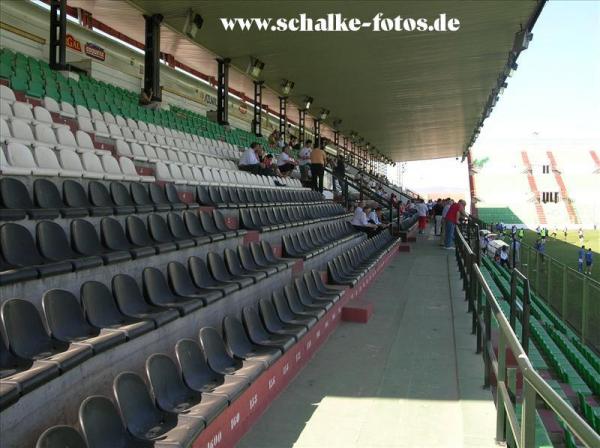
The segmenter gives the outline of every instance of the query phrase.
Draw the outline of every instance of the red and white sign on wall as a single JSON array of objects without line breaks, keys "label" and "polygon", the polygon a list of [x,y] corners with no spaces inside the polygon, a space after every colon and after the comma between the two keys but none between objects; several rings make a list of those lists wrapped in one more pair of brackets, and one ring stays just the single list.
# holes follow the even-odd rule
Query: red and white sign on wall
[{"label": "red and white sign on wall", "polygon": [[76,51],[81,52],[81,43],[75,38],[70,34],[66,34],[66,46],[71,49]]},{"label": "red and white sign on wall", "polygon": [[106,54],[104,49],[95,44],[88,42],[85,46],[84,50],[87,55],[96,59],[103,61],[106,59]]}]

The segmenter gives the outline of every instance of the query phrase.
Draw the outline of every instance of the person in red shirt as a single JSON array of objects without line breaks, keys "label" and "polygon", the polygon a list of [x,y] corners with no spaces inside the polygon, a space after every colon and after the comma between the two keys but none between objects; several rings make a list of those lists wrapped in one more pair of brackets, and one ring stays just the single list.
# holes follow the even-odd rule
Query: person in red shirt
[{"label": "person in red shirt", "polygon": [[465,211],[466,201],[461,199],[457,202],[451,205],[445,217],[446,228],[445,231],[445,243],[444,248],[450,250],[454,249],[453,242],[454,244],[454,233],[456,225],[463,219],[467,216]]}]

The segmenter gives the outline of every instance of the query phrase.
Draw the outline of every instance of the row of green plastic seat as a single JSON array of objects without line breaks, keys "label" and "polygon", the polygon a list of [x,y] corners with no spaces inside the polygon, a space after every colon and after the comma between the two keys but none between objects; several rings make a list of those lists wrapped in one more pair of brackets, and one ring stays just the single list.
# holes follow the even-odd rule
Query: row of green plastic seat
[{"label": "row of green plastic seat", "polygon": [[600,406],[592,406],[587,400],[587,398],[584,394],[578,393],[578,397],[580,406],[582,411],[581,411],[585,419],[599,435],[600,433]]}]

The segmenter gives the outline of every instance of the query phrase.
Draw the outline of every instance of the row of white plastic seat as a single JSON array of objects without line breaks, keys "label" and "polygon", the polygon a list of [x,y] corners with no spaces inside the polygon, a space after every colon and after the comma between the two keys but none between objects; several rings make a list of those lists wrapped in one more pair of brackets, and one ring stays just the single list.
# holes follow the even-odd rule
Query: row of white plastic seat
[{"label": "row of white plastic seat", "polygon": [[109,153],[99,156],[90,151],[81,154],[65,149],[56,151],[44,146],[37,146],[31,149],[24,145],[17,143],[9,143],[4,151],[0,147],[0,172],[4,175],[27,175],[53,177],[67,177],[95,179],[152,182],[156,181],[153,176],[145,176],[138,174],[131,159],[122,157],[118,160]]},{"label": "row of white plastic seat", "polygon": [[237,169],[236,163],[232,161],[193,153],[191,152],[187,153],[171,149],[165,150],[159,147],[155,147],[148,145],[142,145],[135,143],[130,143],[120,140],[116,142],[116,150],[117,154],[132,158],[135,160],[154,163],[159,161],[168,164],[206,166],[209,166],[228,169]]},{"label": "row of white plastic seat", "polygon": [[222,158],[237,159],[241,153],[237,150],[233,150],[228,148],[210,148],[204,144],[179,138],[165,137],[142,131],[138,129],[133,130],[128,127],[121,127],[115,123],[107,124],[102,121],[97,121],[93,122],[89,119],[84,117],[78,117],[77,122],[79,129],[94,134],[99,137],[116,140],[114,141],[124,140],[130,143],[147,144],[158,148],[173,149],[177,151],[204,154]]},{"label": "row of white plastic seat", "polygon": [[53,129],[49,124],[41,123],[36,123],[32,129],[29,123],[20,119],[14,119],[10,121],[10,127],[3,118],[0,118],[0,143],[19,143],[28,146],[33,146],[40,145],[50,147],[54,149],[65,149],[82,153],[91,151],[99,155],[109,154],[109,151],[95,148],[93,143],[89,135],[83,131],[78,130],[75,136],[68,126],[60,126]]},{"label": "row of white plastic seat", "polygon": [[16,119],[32,124],[43,123],[55,127],[66,126],[63,124],[54,122],[52,117],[48,110],[41,106],[32,107],[32,105],[28,103],[18,101],[11,103],[4,101],[0,101],[0,117],[7,121],[10,121]]},{"label": "row of white plastic seat", "polygon": [[[275,187],[274,177],[258,175],[238,170],[233,170],[211,167],[200,167],[185,165],[180,166],[176,165],[167,165],[161,162],[157,162],[155,166],[155,175],[158,180],[172,182],[176,184],[199,185],[247,186],[260,187]],[[281,187],[285,181],[285,186],[293,188],[301,188],[302,186],[299,180],[290,178],[284,179],[278,179]]]}]

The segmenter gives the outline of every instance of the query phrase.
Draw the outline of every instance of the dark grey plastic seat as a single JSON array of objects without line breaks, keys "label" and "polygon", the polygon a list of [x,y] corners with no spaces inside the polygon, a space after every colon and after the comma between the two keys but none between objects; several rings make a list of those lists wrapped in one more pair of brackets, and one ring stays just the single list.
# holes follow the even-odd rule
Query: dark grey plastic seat
[{"label": "dark grey plastic seat", "polygon": [[126,429],[122,421],[117,409],[113,403],[109,398],[98,395],[94,395],[86,398],[81,404],[79,410],[79,423],[85,440],[89,448],[149,448],[155,445],[151,442],[145,441],[134,438]]},{"label": "dark grey plastic seat", "polygon": [[120,310],[124,315],[135,318],[145,320],[152,320],[156,327],[162,326],[180,316],[177,310],[159,308],[149,304],[145,300],[135,280],[131,276],[124,274],[119,274],[113,277],[112,284],[113,294]]},{"label": "dark grey plastic seat", "polygon": [[53,219],[59,217],[59,211],[56,209],[47,209],[36,207],[33,203],[26,186],[20,181],[16,179],[8,177],[4,177],[0,179],[0,202],[3,206],[2,210],[13,210],[11,211],[1,212],[5,219],[23,219],[23,211],[32,219]]},{"label": "dark grey plastic seat", "polygon": [[173,210],[182,210],[186,208],[185,204],[181,203],[171,203],[168,199],[162,186],[154,183],[149,185],[149,190],[151,201],[155,204],[161,206],[169,206]]},{"label": "dark grey plastic seat", "polygon": [[117,215],[127,215],[135,212],[135,207],[132,205],[119,205],[115,204],[107,188],[103,183],[96,181],[90,181],[88,188],[90,200],[93,205],[97,207],[109,207],[113,209],[113,213]]},{"label": "dark grey plastic seat", "polygon": [[208,188],[208,193],[214,205],[218,207],[227,207],[231,204],[227,204],[222,196],[221,197],[220,191],[218,186],[214,185],[209,185]]},{"label": "dark grey plastic seat", "polygon": [[275,361],[281,357],[282,353],[281,349],[275,348],[261,347],[252,343],[249,339],[243,325],[239,319],[231,316],[226,316],[223,321],[223,336],[229,352],[236,358],[242,360],[260,362],[267,368],[272,365]]},{"label": "dark grey plastic seat", "polygon": [[211,290],[215,290],[222,291],[224,295],[227,295],[241,289],[241,285],[235,282],[224,282],[216,280],[210,272],[205,262],[200,257],[193,256],[188,259],[189,270],[195,285],[199,287]]},{"label": "dark grey plastic seat", "polygon": [[323,281],[321,276],[318,271],[312,269],[311,275],[316,286],[319,292],[324,295],[331,295],[335,294],[338,298],[342,296],[345,290],[326,286]]},{"label": "dark grey plastic seat", "polygon": [[26,360],[13,354],[5,344],[4,338],[0,337],[0,380],[0,410],[3,410],[18,400],[20,395],[28,392],[58,376],[60,372],[57,365],[51,362]]},{"label": "dark grey plastic seat", "polygon": [[35,448],[88,448],[88,446],[79,432],[73,427],[65,425],[59,425],[46,429],[40,436],[37,441]]},{"label": "dark grey plastic seat", "polygon": [[259,308],[263,323],[268,332],[278,335],[292,336],[298,340],[308,331],[305,325],[288,324],[281,321],[273,304],[270,299],[264,298],[259,301]]},{"label": "dark grey plastic seat", "polygon": [[111,291],[105,284],[95,281],[87,281],[81,287],[81,300],[85,316],[90,324],[97,328],[109,329],[121,332],[129,339],[132,339],[153,330],[155,327],[154,321],[150,320],[143,320],[126,316],[120,312]]},{"label": "dark grey plastic seat", "polygon": [[242,236],[247,234],[247,231],[243,229],[232,229],[228,226],[225,218],[221,212],[215,209],[212,214],[214,221],[217,230],[223,233],[229,237],[229,235],[234,236]]},{"label": "dark grey plastic seat", "polygon": [[71,345],[54,339],[47,333],[39,313],[33,304],[25,300],[19,299],[10,299],[3,303],[0,312],[5,335],[7,339],[10,350],[18,357],[32,361],[42,361],[55,363],[61,372],[69,370],[92,356],[92,349],[88,346],[76,344]]},{"label": "dark grey plastic seat", "polygon": [[263,240],[260,243],[262,247],[265,257],[270,263],[275,264],[282,263],[286,263],[288,267],[293,267],[296,262],[295,260],[291,260],[277,257],[274,253],[272,247],[269,242]]},{"label": "dark grey plastic seat", "polygon": [[188,314],[204,306],[204,301],[199,298],[187,298],[174,294],[170,288],[164,276],[161,271],[153,267],[146,267],[142,273],[144,294],[148,302],[160,308],[172,308],[178,310],[181,316]]},{"label": "dark grey plastic seat", "polygon": [[[38,277],[45,277],[70,272],[73,270],[72,263],[65,261],[59,261],[53,262],[42,257],[35,244],[32,236],[26,228],[17,224],[11,223],[5,223],[0,228],[0,247],[4,259],[10,267],[19,271],[11,273],[15,281],[22,281]],[[34,276],[32,271],[27,268],[35,268],[37,275]]]},{"label": "dark grey plastic seat", "polygon": [[317,321],[317,317],[307,313],[295,313],[290,307],[289,303],[284,295],[281,291],[274,291],[272,295],[273,300],[273,304],[281,321],[287,324],[302,325],[306,326],[308,330],[315,325]]},{"label": "dark grey plastic seat", "polygon": [[34,201],[41,209],[55,209],[59,211],[61,216],[68,218],[83,217],[89,214],[87,209],[82,207],[68,207],[64,202],[56,185],[48,179],[38,179],[34,181],[33,188]]},{"label": "dark grey plastic seat", "polygon": [[163,411],[188,417],[201,419],[206,426],[215,419],[228,405],[228,399],[221,395],[198,392],[188,387],[184,382],[177,366],[169,356],[162,354],[153,354],[146,360],[146,373],[152,390],[152,394],[159,409]]},{"label": "dark grey plastic seat", "polygon": [[137,246],[130,242],[127,238],[124,230],[120,223],[115,219],[110,217],[106,217],[101,220],[100,227],[101,241],[104,246],[111,251],[126,251],[130,253],[133,259],[136,259],[151,256],[156,254],[156,248],[153,246]]},{"label": "dark grey plastic seat", "polygon": [[226,231],[224,232],[218,229],[215,223],[212,213],[206,212],[201,210],[198,214],[200,218],[201,225],[205,232],[212,236],[218,234],[223,235],[224,238],[231,238],[236,236],[238,232],[232,231]]},{"label": "dark grey plastic seat", "polygon": [[252,242],[254,243],[250,243],[250,250],[256,263],[262,267],[271,267],[276,268],[279,272],[284,270],[288,268],[287,263],[279,262],[270,262],[265,256],[262,245],[256,242]]},{"label": "dark grey plastic seat", "polygon": [[180,339],[175,346],[175,352],[182,376],[184,382],[186,386],[198,392],[207,393],[223,396],[231,403],[249,386],[246,378],[237,377],[229,375],[224,375],[216,372],[210,368],[198,343],[191,339]]},{"label": "dark grey plastic seat", "polygon": [[250,210],[240,210],[240,217],[241,225],[246,229],[260,231],[262,228],[262,226],[255,224],[252,218],[252,215]]},{"label": "dark grey plastic seat", "polygon": [[15,282],[25,281],[38,278],[39,274],[37,270],[33,267],[20,267],[18,268],[13,265],[10,265],[4,258],[2,252],[2,248],[0,245],[0,286],[2,286]]},{"label": "dark grey plastic seat", "polygon": [[283,294],[287,300],[290,308],[295,314],[304,314],[313,316],[318,319],[319,319],[325,314],[326,310],[326,306],[317,304],[306,304],[301,301],[293,284],[289,284],[284,287]]},{"label": "dark grey plastic seat", "polygon": [[171,210],[171,206],[167,204],[154,204],[151,199],[146,184],[139,182],[132,182],[130,185],[131,196],[136,206],[148,206],[152,207],[155,211],[162,212],[169,211]]},{"label": "dark grey plastic seat", "polygon": [[[176,240],[192,240],[197,245],[208,244],[212,241],[209,236],[197,236],[192,235],[186,226],[182,218],[178,213],[174,212],[170,212],[167,216],[167,221],[169,230]],[[194,212],[187,211],[183,213],[189,213],[194,214]]]},{"label": "dark grey plastic seat", "polygon": [[174,293],[180,296],[191,298],[196,298],[201,300],[207,305],[218,300],[224,296],[224,291],[215,289],[202,288],[195,285],[185,265],[178,262],[170,262],[167,267],[169,283]]},{"label": "dark grey plastic seat", "polygon": [[63,198],[68,207],[77,208],[85,208],[91,216],[105,216],[113,214],[113,207],[97,207],[92,205],[84,188],[79,182],[72,180],[65,180],[62,185],[63,191]]},{"label": "dark grey plastic seat", "polygon": [[223,260],[219,254],[210,251],[207,256],[208,266],[211,273],[215,280],[222,283],[236,283],[242,288],[252,285],[254,282],[253,278],[247,277],[237,277],[232,275],[228,270]]},{"label": "dark grey plastic seat", "polygon": [[309,291],[305,283],[302,278],[296,278],[294,281],[294,286],[297,293],[298,297],[302,303],[308,306],[311,305],[318,305],[323,307],[328,310],[332,307],[334,302],[334,298],[329,296],[312,296]]},{"label": "dark grey plastic seat", "polygon": [[284,352],[288,350],[296,341],[295,337],[282,334],[269,334],[265,328],[262,322],[257,308],[248,306],[243,308],[243,323],[250,341],[254,344],[261,346],[276,348]]},{"label": "dark grey plastic seat", "polygon": [[210,234],[203,228],[199,217],[197,212],[185,211],[183,214],[183,218],[187,229],[190,234],[195,238],[199,239],[199,244],[204,244],[205,238],[210,242],[220,241],[225,239],[224,235],[219,233],[217,234]]},{"label": "dark grey plastic seat", "polygon": [[113,391],[126,428],[136,438],[148,441],[155,441],[179,447],[189,447],[205,426],[204,422],[199,419],[187,419],[179,418],[175,415],[161,411],[155,405],[146,385],[140,376],[132,372],[123,372],[116,377],[113,383]]},{"label": "dark grey plastic seat", "polygon": [[77,299],[74,295],[67,291],[59,289],[51,289],[44,293],[42,299],[42,307],[50,334],[53,338],[64,343],[75,343],[88,346],[93,350],[94,354],[100,353],[109,349],[121,343],[125,342],[126,338],[124,333],[110,330],[106,330],[101,333],[100,329],[92,326],[86,321],[84,314]]},{"label": "dark grey plastic seat", "polygon": [[[179,197],[177,190],[174,184],[170,183],[166,183],[164,187],[164,191],[167,199],[173,206],[174,210],[181,209],[196,209],[200,206],[196,203],[186,203],[182,201]],[[183,207],[180,206],[183,204]]]},{"label": "dark grey plastic seat", "polygon": [[154,247],[159,254],[165,253],[176,250],[178,246],[173,242],[159,243],[152,238],[149,233],[146,225],[143,220],[136,216],[128,216],[126,219],[126,229],[128,238],[133,245],[144,247]]},{"label": "dark grey plastic seat", "polygon": [[194,239],[184,239],[182,240],[176,239],[169,229],[167,224],[163,217],[157,214],[150,214],[148,217],[148,227],[151,237],[158,242],[163,244],[166,243],[174,242],[178,249],[184,249],[196,246]]},{"label": "dark grey plastic seat", "polygon": [[203,205],[208,206],[217,206],[217,203],[214,202],[210,196],[208,186],[202,185],[198,185],[196,188],[196,194],[198,202]]},{"label": "dark grey plastic seat", "polygon": [[320,297],[337,302],[341,295],[340,291],[336,291],[325,289],[327,288],[320,289],[313,275],[316,271],[304,273],[303,275],[303,279],[309,293],[313,297]]},{"label": "dark grey plastic seat", "polygon": [[125,185],[120,182],[111,182],[110,187],[110,191],[113,202],[119,207],[133,207],[136,213],[148,213],[154,211],[154,206],[150,204],[142,205],[136,204],[131,196],[129,191]]},{"label": "dark grey plastic seat", "polygon": [[227,350],[223,340],[215,328],[209,327],[200,328],[199,335],[200,343],[208,364],[211,369],[221,374],[244,378],[249,383],[255,380],[264,371],[265,367],[263,363],[259,362],[234,359]]},{"label": "dark grey plastic seat", "polygon": [[112,251],[102,246],[98,235],[95,228],[89,221],[82,219],[76,219],[71,222],[71,234],[72,246],[77,253],[87,256],[101,256],[105,264],[111,264],[131,260],[133,256],[127,251]]},{"label": "dark grey plastic seat", "polygon": [[72,250],[66,235],[62,227],[58,224],[52,221],[41,221],[36,225],[36,230],[38,246],[41,254],[44,258],[53,262],[63,261],[67,261],[71,263],[75,271],[97,267],[103,265],[103,259],[99,256],[82,256],[76,253]]},{"label": "dark grey plastic seat", "polygon": [[255,283],[266,278],[267,276],[266,272],[262,271],[250,271],[246,269],[241,265],[238,253],[231,249],[225,249],[224,254],[225,263],[229,271],[234,277],[239,278],[251,278],[253,281]]},{"label": "dark grey plastic seat", "polygon": [[249,271],[260,271],[264,272],[268,276],[273,275],[278,272],[277,268],[273,266],[260,266],[255,260],[249,247],[241,244],[238,248],[238,254],[240,262],[243,268]]}]

